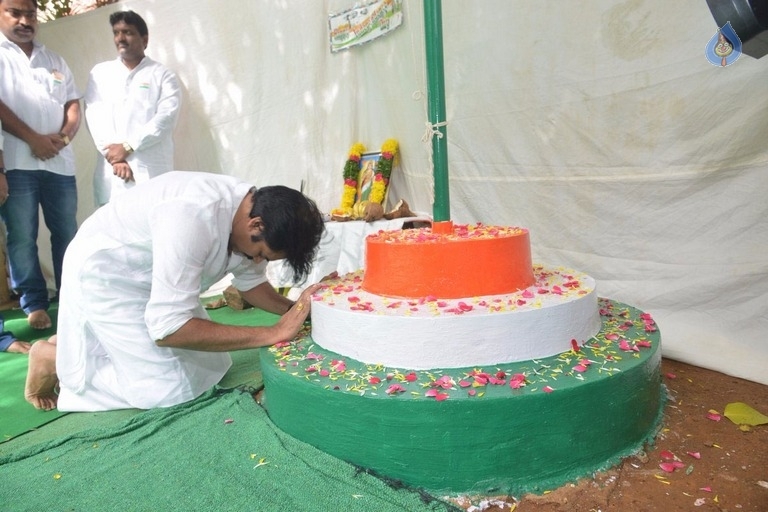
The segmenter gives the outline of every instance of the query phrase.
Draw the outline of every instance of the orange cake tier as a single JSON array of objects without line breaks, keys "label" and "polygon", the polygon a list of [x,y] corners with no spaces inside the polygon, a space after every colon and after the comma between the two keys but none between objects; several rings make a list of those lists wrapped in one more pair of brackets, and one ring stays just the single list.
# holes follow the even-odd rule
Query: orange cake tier
[{"label": "orange cake tier", "polygon": [[455,298],[512,293],[533,286],[534,280],[528,229],[516,227],[478,225],[454,225],[452,232],[444,234],[436,233],[430,228],[380,232],[367,237],[365,275],[362,286],[369,293],[390,297],[413,298],[432,296],[439,298]]}]

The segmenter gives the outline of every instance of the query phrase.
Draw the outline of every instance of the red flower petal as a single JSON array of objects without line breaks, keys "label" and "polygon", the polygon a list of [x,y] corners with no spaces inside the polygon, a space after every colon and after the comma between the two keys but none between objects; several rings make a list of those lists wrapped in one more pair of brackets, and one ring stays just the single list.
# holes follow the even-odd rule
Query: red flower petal
[{"label": "red flower petal", "polygon": [[675,471],[676,467],[672,462],[664,462],[659,464],[659,467],[664,471],[668,473],[671,473]]},{"label": "red flower petal", "polygon": [[674,454],[671,451],[665,450],[659,453],[660,457],[665,460],[674,460],[675,458]]},{"label": "red flower petal", "polygon": [[696,459],[701,459],[701,455],[700,452],[692,452],[688,451],[687,454],[688,455]]}]

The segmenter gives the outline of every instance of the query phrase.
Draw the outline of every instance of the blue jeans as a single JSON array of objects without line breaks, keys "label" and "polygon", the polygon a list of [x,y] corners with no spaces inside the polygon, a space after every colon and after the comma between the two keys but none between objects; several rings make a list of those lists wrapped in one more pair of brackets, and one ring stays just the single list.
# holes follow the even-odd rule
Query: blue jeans
[{"label": "blue jeans", "polygon": [[9,197],[0,210],[7,232],[7,253],[12,287],[20,296],[20,307],[28,314],[34,311],[49,308],[49,298],[47,286],[40,266],[37,243],[39,223],[39,211],[41,207],[45,223],[51,234],[52,259],[57,293],[60,287],[62,266],[65,250],[77,231],[77,192],[75,176],[65,176],[42,170],[9,170],[6,175],[9,188]]},{"label": "blue jeans", "polygon": [[4,320],[2,316],[0,316],[0,352],[6,351],[8,347],[12,344],[15,339],[12,333],[8,332],[4,330]]}]

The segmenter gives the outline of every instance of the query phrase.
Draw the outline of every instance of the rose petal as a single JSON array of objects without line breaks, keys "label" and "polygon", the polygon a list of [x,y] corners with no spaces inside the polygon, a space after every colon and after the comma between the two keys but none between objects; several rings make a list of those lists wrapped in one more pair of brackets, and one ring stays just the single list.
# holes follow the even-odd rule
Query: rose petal
[{"label": "rose petal", "polygon": [[675,456],[674,455],[671,451],[665,450],[659,453],[660,457],[665,460],[674,460]]},{"label": "rose petal", "polygon": [[664,471],[668,473],[671,473],[675,471],[676,467],[673,463],[669,462],[664,462],[659,464],[659,467]]}]

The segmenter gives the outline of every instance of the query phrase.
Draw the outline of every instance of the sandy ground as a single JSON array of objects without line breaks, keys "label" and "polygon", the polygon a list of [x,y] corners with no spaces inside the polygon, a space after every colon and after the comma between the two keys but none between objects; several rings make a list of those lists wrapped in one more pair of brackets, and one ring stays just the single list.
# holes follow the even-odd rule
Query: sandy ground
[{"label": "sandy ground", "polygon": [[[768,416],[768,387],[675,361],[664,359],[662,365],[662,373],[671,398],[666,407],[662,429],[653,446],[648,446],[645,452],[624,460],[620,465],[609,470],[540,495],[457,498],[455,502],[467,511],[612,512],[730,511],[737,512],[768,512],[768,424],[744,430],[722,415],[727,403],[742,402]],[[661,468],[659,464],[676,462],[679,467],[670,473]],[[709,411],[716,411],[722,418],[718,421],[709,417],[718,418]]]}]

